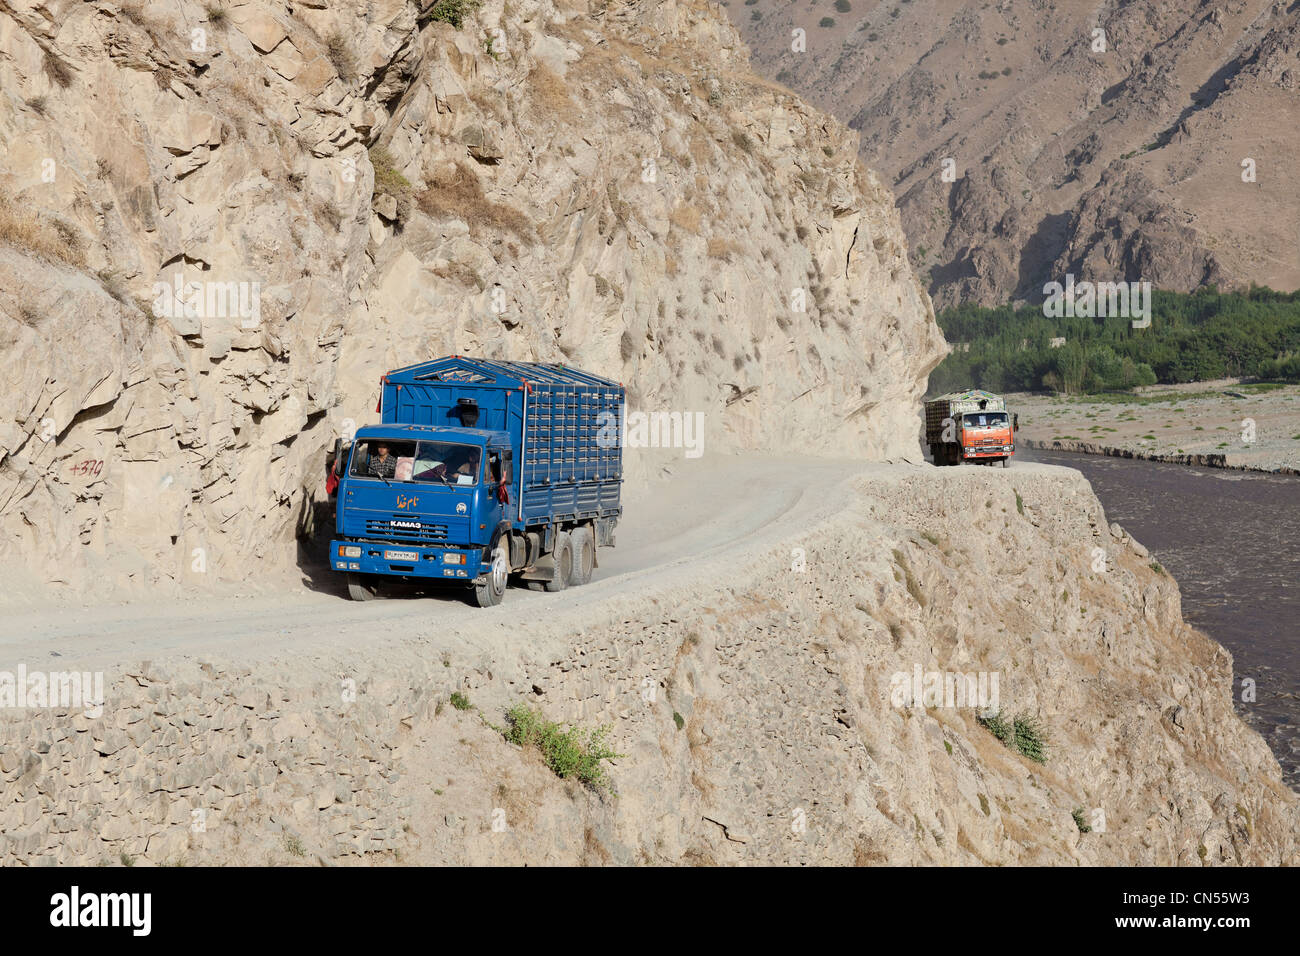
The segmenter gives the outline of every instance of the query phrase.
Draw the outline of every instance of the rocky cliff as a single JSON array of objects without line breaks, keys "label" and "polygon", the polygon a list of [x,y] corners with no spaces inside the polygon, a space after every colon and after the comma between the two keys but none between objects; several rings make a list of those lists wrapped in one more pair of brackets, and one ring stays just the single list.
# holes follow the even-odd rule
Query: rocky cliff
[{"label": "rocky cliff", "polygon": [[[938,306],[970,301],[988,305],[1041,293],[1042,284],[1071,272],[1101,281],[1147,280],[1159,287],[1188,291],[1206,283],[1240,287],[1253,281],[1286,290],[1300,286],[1300,204],[1290,171],[1300,139],[1295,123],[1281,119],[1300,115],[1300,7],[1275,0],[1077,3],[948,0],[874,4],[858,1],[784,3],[777,0],[735,0],[728,6],[765,75],[775,77],[862,131],[862,156],[896,191],[911,247]],[[794,29],[806,33],[806,52],[792,50]]]},{"label": "rocky cliff", "polygon": [[[706,3],[459,2],[147,3],[0,0],[0,562],[11,583],[6,600],[164,592],[292,572],[322,489],[325,450],[350,426],[372,420],[379,375],[390,368],[450,352],[571,363],[626,381],[632,410],[703,412],[708,450],[777,448],[877,458],[915,454],[914,404],[944,348],[927,297],[912,273],[891,195],[858,160],[855,134],[749,72],[745,51],[724,16]],[[629,477],[643,481],[676,452],[633,456]]]},{"label": "rocky cliff", "polygon": [[[737,543],[686,563],[667,564],[588,604],[546,595],[456,627],[366,628],[364,641],[326,642],[292,650],[267,641],[259,659],[218,654],[130,663],[107,677],[103,714],[69,710],[0,713],[0,863],[191,863],[800,864],[1297,865],[1300,809],[1263,740],[1234,715],[1231,655],[1181,620],[1178,586],[1103,511],[1078,471],[1027,465],[1009,471],[864,464],[860,472]],[[557,778],[537,754],[503,739],[506,709],[519,704],[587,729],[608,724],[610,794]],[[978,718],[988,704],[1022,727],[1006,744]],[[942,688],[952,675],[967,675],[987,697]],[[914,701],[899,692],[920,684]]]}]

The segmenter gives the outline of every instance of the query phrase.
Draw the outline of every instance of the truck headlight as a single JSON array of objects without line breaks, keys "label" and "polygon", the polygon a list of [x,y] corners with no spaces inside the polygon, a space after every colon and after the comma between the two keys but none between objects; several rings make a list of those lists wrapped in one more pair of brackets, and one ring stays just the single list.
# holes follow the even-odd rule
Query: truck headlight
[{"label": "truck headlight", "polygon": [[338,556],[348,558],[360,558],[363,549],[359,546],[354,546],[340,545],[338,548]]},{"label": "truck headlight", "polygon": [[448,553],[444,555],[444,562],[448,564],[454,564],[465,565],[465,556],[461,554]]}]

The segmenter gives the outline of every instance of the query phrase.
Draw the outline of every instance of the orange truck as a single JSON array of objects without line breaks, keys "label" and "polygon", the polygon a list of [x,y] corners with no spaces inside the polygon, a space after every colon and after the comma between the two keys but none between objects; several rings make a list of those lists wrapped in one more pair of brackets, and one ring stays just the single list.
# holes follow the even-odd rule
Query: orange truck
[{"label": "orange truck", "polygon": [[983,390],[973,389],[946,394],[925,403],[925,436],[935,465],[956,465],[966,462],[991,465],[1000,461],[1005,468],[1015,451],[1014,433],[1018,428],[1018,416],[1008,413],[1004,399]]}]

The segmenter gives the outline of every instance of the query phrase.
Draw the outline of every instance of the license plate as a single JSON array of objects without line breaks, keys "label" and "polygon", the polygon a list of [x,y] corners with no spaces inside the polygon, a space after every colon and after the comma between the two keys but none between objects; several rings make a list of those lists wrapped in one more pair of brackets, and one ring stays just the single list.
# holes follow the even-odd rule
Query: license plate
[{"label": "license plate", "polygon": [[419,552],[409,551],[385,550],[384,555],[385,559],[391,561],[415,561],[419,559]]}]

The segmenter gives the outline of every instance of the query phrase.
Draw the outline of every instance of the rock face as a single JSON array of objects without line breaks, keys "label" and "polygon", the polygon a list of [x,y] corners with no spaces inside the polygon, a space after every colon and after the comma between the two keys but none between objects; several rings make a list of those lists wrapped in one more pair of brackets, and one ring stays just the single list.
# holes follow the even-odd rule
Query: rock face
[{"label": "rock face", "polygon": [[[456,28],[415,3],[230,5],[1,1],[0,19],[0,564],[13,582],[6,600],[173,591],[292,572],[323,495],[324,454],[339,434],[372,420],[378,376],[390,368],[452,352],[575,364],[627,382],[631,410],[704,412],[707,451],[778,448],[874,458],[915,455],[914,404],[944,349],[928,298],[912,273],[891,195],[858,160],[855,134],[749,72],[743,47],[718,9],[699,3],[485,3]],[[651,476],[672,451],[632,462],[632,481]]]},{"label": "rock face", "polygon": [[[318,861],[533,864],[620,863],[1272,865],[1299,863],[1300,810],[1267,746],[1232,711],[1232,659],[1220,646],[1182,623],[1177,583],[1150,567],[1146,550],[1108,520],[1078,471],[1041,467],[1002,470],[870,465],[835,491],[821,521],[774,526],[765,547],[740,557],[726,551],[595,607],[550,604],[523,645],[468,641],[447,632],[397,634],[381,655],[354,648],[257,663],[165,661],[128,666],[105,690],[103,713],[0,711],[0,862],[309,863]],[[493,728],[519,703],[587,728],[609,724],[614,800],[555,777],[532,750],[519,750]],[[1003,744],[978,718],[993,709],[1038,725],[1046,742],[1042,764]],[[969,675],[986,695],[925,697],[932,675]],[[924,689],[916,704],[897,695],[916,680]]]},{"label": "rock face", "polygon": [[[1187,291],[1211,282],[1227,287],[1259,283],[1286,290],[1300,286],[1300,200],[1286,171],[1300,143],[1296,124],[1277,121],[1300,113],[1300,8],[1273,0],[1172,4],[1157,0],[1109,4],[978,2],[875,4],[847,1],[842,12],[769,0],[728,6],[762,69],[862,131],[862,157],[894,186],[916,264],[940,308],[965,301],[988,305],[1041,293],[1042,284],[1071,272],[1099,281],[1146,280],[1158,287]],[[792,51],[793,29],[806,32],[806,53]]]}]

